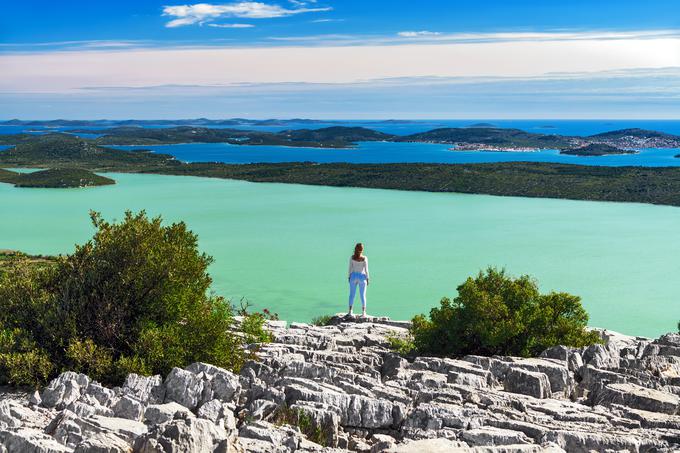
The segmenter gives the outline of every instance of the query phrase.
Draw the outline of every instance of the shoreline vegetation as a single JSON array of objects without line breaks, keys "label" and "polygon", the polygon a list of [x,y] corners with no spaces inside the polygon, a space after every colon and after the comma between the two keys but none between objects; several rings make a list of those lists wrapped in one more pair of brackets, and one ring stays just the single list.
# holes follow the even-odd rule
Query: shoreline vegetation
[{"label": "shoreline vegetation", "polygon": [[[548,163],[511,162],[505,163],[453,164],[398,163],[386,164],[359,164],[339,163],[319,164],[311,162],[241,164],[229,164],[214,162],[184,163],[167,154],[155,153],[145,149],[122,150],[105,147],[93,140],[62,133],[50,133],[42,135],[18,134],[0,136],[0,144],[15,145],[0,152],[0,167],[53,169],[49,172],[38,172],[25,176],[9,171],[0,172],[0,181],[7,182],[17,178],[33,178],[52,175],[71,175],[75,186],[82,186],[82,180],[91,181],[93,185],[112,183],[91,172],[147,173],[169,175],[207,177],[262,182],[440,192],[600,201],[634,202],[680,206],[680,167],[611,167]],[[375,131],[362,128],[333,127],[320,130],[284,131],[285,135],[305,143],[315,140],[329,140],[333,143],[348,139],[363,140]],[[631,129],[597,135],[612,143],[645,141],[645,147],[652,141],[658,146],[675,144],[680,148],[680,137],[651,131]],[[613,144],[582,145],[590,155],[618,146]],[[421,138],[444,140],[443,130],[436,130]],[[148,132],[166,134],[166,130],[133,128],[144,134]],[[486,133],[487,128],[469,128],[460,130]],[[43,182],[39,187],[66,187],[55,183],[51,185]],[[384,136],[372,135],[376,139],[385,140]],[[532,136],[551,137],[538,134],[528,134]],[[186,136],[176,138],[186,142]]]},{"label": "shoreline vegetation", "polygon": [[26,188],[74,188],[91,187],[115,184],[115,180],[99,175],[87,170],[76,168],[55,168],[26,173],[21,173],[4,169],[0,169],[0,182],[13,184],[15,187]]}]

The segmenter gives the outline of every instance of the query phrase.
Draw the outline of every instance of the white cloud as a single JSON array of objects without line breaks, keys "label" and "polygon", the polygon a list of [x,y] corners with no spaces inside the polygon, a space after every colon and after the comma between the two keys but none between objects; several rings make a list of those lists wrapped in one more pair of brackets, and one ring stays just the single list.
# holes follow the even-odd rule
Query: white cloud
[{"label": "white cloud", "polygon": [[634,32],[611,34],[585,33],[581,35],[537,34],[530,38],[524,35],[485,40],[428,41],[399,39],[393,36],[394,41],[384,44],[370,42],[353,45],[333,43],[344,36],[304,37],[321,43],[310,46],[307,41],[278,41],[274,44],[255,43],[249,47],[197,47],[110,49],[82,49],[70,51],[38,51],[0,54],[0,92],[71,92],[82,87],[176,85],[219,85],[239,83],[354,83],[365,80],[406,77],[544,77],[548,74],[614,71],[642,68],[680,68],[680,35],[671,35],[661,32]]},{"label": "white cloud", "polygon": [[251,24],[241,23],[219,24],[211,23],[207,26],[218,28],[236,28],[234,29],[243,28],[252,28],[255,26]]},{"label": "white cloud", "polygon": [[424,31],[403,31],[398,33],[398,36],[411,38],[414,37],[433,36],[437,36],[442,34],[440,32]]},{"label": "white cloud", "polygon": [[325,19],[319,19],[311,20],[310,23],[320,23],[339,22],[344,22],[344,19],[333,19],[327,18]]},{"label": "white cloud", "polygon": [[288,0],[289,2],[290,3],[297,7],[304,7],[311,3],[312,4],[318,3],[317,2],[317,0]]},{"label": "white cloud", "polygon": [[176,18],[166,23],[166,26],[171,28],[195,24],[201,24],[209,22],[222,18],[238,18],[257,19],[276,18],[289,16],[297,14],[313,12],[328,11],[333,8],[328,7],[306,8],[304,5],[290,9],[278,5],[259,2],[237,2],[226,4],[216,4],[202,3],[187,5],[169,6],[165,6],[163,10],[163,15]]}]

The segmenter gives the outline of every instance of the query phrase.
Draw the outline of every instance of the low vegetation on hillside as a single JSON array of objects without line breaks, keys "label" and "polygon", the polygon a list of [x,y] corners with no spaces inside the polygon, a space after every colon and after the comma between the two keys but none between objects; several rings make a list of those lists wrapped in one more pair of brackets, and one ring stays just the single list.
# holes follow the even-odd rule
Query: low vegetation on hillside
[{"label": "low vegetation on hillside", "polygon": [[99,175],[87,170],[75,168],[57,168],[24,173],[16,172],[0,169],[0,182],[13,184],[17,187],[44,188],[72,188],[98,186],[116,184],[113,179]]},{"label": "low vegetation on hillside", "polygon": [[56,261],[56,257],[45,255],[31,255],[23,253],[19,251],[11,250],[4,250],[0,249],[0,277],[18,262],[22,262],[23,265],[40,269],[53,265]]},{"label": "low vegetation on hillside", "polygon": [[[509,276],[502,270],[490,268],[473,278],[469,278],[457,288],[458,294],[454,299],[443,298],[439,306],[432,309],[428,317],[421,315],[414,317],[411,331],[412,349],[419,354],[436,355],[508,355],[528,357],[537,355],[548,347],[559,345],[579,347],[599,342],[600,338],[596,332],[587,331],[588,313],[583,309],[579,297],[566,293],[553,292],[546,294],[541,294],[535,281],[526,275],[516,278]],[[403,341],[395,344],[403,348]]]},{"label": "low vegetation on hillside", "polygon": [[[133,171],[151,166],[158,167],[181,164],[169,155],[149,152],[145,150],[137,150],[127,151],[107,148],[98,145],[89,140],[72,135],[60,133],[51,133],[21,139],[15,146],[6,150],[0,151],[0,164],[7,167],[52,168],[79,168],[93,170],[104,170]],[[2,136],[0,144],[14,136]]]},{"label": "low vegetation on hillside", "polygon": [[161,218],[148,218],[144,211],[137,214],[128,212],[120,223],[109,223],[96,213],[91,215],[96,232],[90,241],[77,247],[73,253],[59,258],[48,266],[38,266],[26,259],[10,259],[0,276],[0,384],[36,385],[44,382],[62,370],[73,370],[86,373],[95,379],[115,383],[131,372],[143,374],[166,374],[175,366],[183,367],[194,361],[202,361],[237,371],[248,357],[243,343],[266,341],[268,336],[263,327],[266,317],[261,314],[253,316],[247,315],[237,325],[234,309],[228,301],[209,293],[211,278],[206,270],[213,259],[197,250],[197,237],[182,222],[164,226]]},{"label": "low vegetation on hillside", "polygon": [[468,143],[481,144],[497,147],[506,147],[548,149],[556,149],[571,146],[571,138],[557,135],[536,134],[517,129],[486,127],[472,127],[470,128],[441,128],[397,138],[394,141],[417,142],[428,142],[452,144]]},{"label": "low vegetation on hillside", "polygon": [[602,143],[591,143],[582,147],[562,149],[559,153],[563,154],[581,156],[594,156],[592,157],[616,154],[635,154],[636,151],[628,149],[624,149]]}]

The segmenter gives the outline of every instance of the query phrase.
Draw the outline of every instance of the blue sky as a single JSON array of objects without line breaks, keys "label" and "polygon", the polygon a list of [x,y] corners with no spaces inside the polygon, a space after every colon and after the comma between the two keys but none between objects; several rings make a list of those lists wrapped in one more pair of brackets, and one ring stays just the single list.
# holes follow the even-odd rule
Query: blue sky
[{"label": "blue sky", "polygon": [[290,0],[247,2],[181,3],[146,1],[133,2],[37,1],[12,2],[4,5],[0,25],[0,90],[3,117],[40,118],[166,118],[196,116],[218,117],[429,118],[605,118],[680,118],[680,3],[676,0],[516,1]]}]

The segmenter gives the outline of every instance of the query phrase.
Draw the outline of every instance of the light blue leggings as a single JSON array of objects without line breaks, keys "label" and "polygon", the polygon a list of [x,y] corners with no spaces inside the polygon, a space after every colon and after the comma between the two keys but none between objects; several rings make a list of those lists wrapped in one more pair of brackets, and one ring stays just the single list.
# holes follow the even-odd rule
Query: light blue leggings
[{"label": "light blue leggings", "polygon": [[357,285],[359,288],[359,294],[362,304],[362,308],[366,308],[366,294],[367,280],[364,274],[354,272],[350,275],[349,282],[350,289],[349,296],[349,307],[351,308],[353,306]]}]

